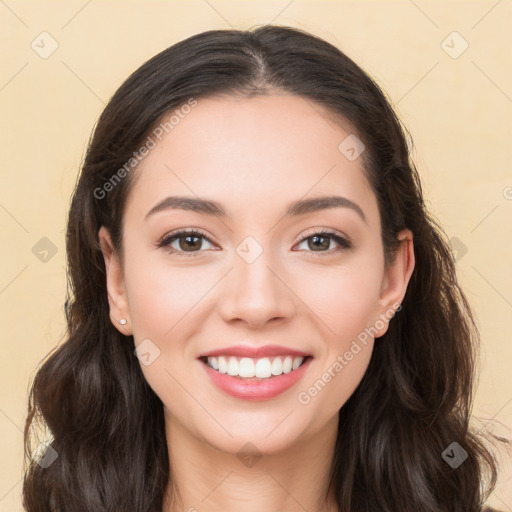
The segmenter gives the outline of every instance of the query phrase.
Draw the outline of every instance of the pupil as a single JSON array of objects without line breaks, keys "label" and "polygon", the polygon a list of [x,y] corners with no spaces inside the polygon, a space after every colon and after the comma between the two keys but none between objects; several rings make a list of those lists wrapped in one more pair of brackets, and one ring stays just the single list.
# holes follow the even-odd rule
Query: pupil
[{"label": "pupil", "polygon": [[[314,244],[313,247],[317,248],[319,247],[328,249],[329,247],[329,241],[328,237],[322,236],[313,236],[312,239]],[[318,245],[315,243],[319,241],[317,240],[323,240],[324,242],[323,244]],[[325,242],[326,240],[327,242],[326,244]]]},{"label": "pupil", "polygon": [[194,242],[190,243],[190,240],[195,239],[196,239],[196,246],[197,244],[197,240],[201,239],[200,238],[196,236],[192,236],[188,235],[188,236],[183,237],[179,240],[183,240],[184,237],[186,241],[186,245],[180,244],[181,248],[186,250],[192,248],[199,248],[201,244],[199,242],[198,246],[199,245],[198,247],[194,247]]}]

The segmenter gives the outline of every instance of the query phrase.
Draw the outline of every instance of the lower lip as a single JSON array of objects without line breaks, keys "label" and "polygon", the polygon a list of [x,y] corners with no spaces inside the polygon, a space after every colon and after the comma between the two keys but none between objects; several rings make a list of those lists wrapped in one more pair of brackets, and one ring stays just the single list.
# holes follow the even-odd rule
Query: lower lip
[{"label": "lower lip", "polygon": [[243,379],[218,372],[202,361],[200,361],[206,372],[216,386],[227,394],[236,398],[248,400],[264,400],[273,398],[288,390],[301,379],[310,363],[313,358],[309,357],[299,368],[288,373],[262,380]]}]

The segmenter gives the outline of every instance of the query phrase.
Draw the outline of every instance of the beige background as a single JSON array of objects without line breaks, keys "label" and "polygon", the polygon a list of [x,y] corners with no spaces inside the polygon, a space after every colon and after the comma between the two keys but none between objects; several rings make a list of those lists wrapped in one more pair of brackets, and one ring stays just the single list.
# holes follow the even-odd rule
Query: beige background
[{"label": "beige background", "polygon": [[[458,275],[477,315],[483,340],[480,381],[475,400],[475,427],[485,429],[489,417],[501,421],[500,431],[512,437],[511,334],[512,301],[511,242],[512,195],[511,148],[512,122],[512,68],[510,64],[512,1],[489,1],[307,1],[299,0],[235,2],[219,0],[167,1],[28,1],[0,0],[2,64],[0,74],[1,143],[0,234],[0,303],[2,334],[0,365],[0,511],[21,511],[22,431],[26,414],[28,385],[43,357],[61,340],[64,333],[65,256],[64,227],[70,196],[89,134],[106,101],[128,74],[157,52],[190,35],[215,28],[244,28],[271,22],[304,28],[340,47],[370,73],[385,90],[416,141],[415,157],[431,209],[458,250]],[[500,484],[491,501],[504,511],[512,511],[512,474],[510,466],[502,471]],[[32,249],[45,236],[58,252],[45,256]],[[55,44],[59,47],[50,56],[45,55]]]}]

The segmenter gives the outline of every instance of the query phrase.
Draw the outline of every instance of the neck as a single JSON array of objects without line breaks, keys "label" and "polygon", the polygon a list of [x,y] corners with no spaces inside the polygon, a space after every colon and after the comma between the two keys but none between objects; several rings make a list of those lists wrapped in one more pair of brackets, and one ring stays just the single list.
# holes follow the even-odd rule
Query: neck
[{"label": "neck", "polygon": [[235,509],[239,512],[280,512],[284,509],[288,512],[337,512],[337,508],[332,493],[328,495],[328,485],[337,432],[338,415],[320,431],[297,444],[288,446],[278,453],[260,453],[254,445],[248,445],[242,440],[234,445],[241,446],[230,453],[221,450],[195,437],[166,411],[166,430],[171,476],[164,501],[163,512],[222,512]]}]

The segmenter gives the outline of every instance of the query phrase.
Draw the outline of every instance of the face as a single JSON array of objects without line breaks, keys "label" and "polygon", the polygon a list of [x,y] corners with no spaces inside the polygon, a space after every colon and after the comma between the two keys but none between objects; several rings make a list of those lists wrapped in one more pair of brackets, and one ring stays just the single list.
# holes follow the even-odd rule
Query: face
[{"label": "face", "polygon": [[[100,237],[105,256],[112,322],[126,335],[133,334],[145,378],[164,404],[167,423],[214,447],[234,454],[249,440],[262,452],[272,453],[311,439],[323,430],[336,428],[338,412],[353,392],[366,371],[374,345],[386,330],[388,322],[404,295],[413,268],[412,235],[406,230],[399,235],[403,242],[393,266],[385,267],[377,200],[363,173],[363,158],[338,149],[351,130],[333,123],[321,107],[300,97],[278,92],[248,99],[200,98],[196,106],[152,149],[136,170],[138,176],[127,200],[123,222],[124,262],[111,252],[108,230],[101,228]],[[166,201],[170,197],[184,196],[196,202]],[[338,197],[323,203],[312,199]],[[129,320],[125,326],[118,324],[121,317]],[[215,202],[201,206],[200,200]]]}]

